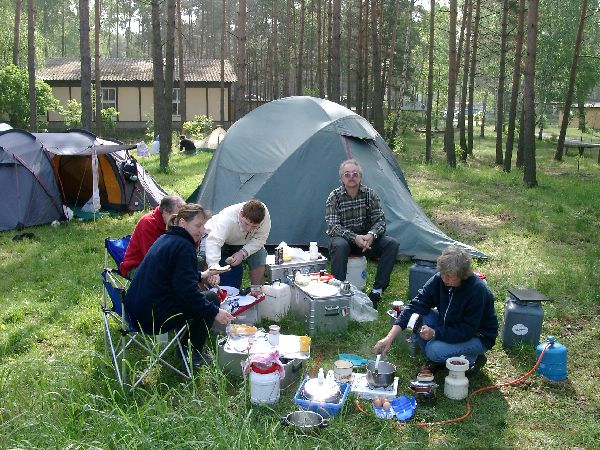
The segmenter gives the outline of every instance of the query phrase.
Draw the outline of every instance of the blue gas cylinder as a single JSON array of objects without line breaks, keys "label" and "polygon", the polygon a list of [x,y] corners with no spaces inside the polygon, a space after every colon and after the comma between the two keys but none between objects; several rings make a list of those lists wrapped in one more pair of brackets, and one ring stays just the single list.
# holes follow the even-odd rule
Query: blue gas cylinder
[{"label": "blue gas cylinder", "polygon": [[536,371],[541,375],[552,381],[564,381],[567,377],[567,348],[563,345],[555,341],[554,336],[548,336],[546,341],[539,344],[536,351],[536,356],[538,359],[546,344],[550,343],[550,345],[545,352],[543,357]]}]

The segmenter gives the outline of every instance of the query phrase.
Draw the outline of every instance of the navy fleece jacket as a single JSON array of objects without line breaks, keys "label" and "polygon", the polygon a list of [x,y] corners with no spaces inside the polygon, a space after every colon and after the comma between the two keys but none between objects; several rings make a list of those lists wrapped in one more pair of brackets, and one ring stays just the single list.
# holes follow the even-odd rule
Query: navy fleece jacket
[{"label": "navy fleece jacket", "polygon": [[[126,294],[125,303],[132,320],[144,331],[150,333],[157,332],[168,319],[180,314],[184,319],[194,318],[203,319],[212,321],[219,311],[218,307],[207,299],[198,287],[199,274],[195,244],[193,238],[183,227],[173,227],[153,244],[135,273],[134,278]],[[162,328],[161,332],[168,331]]]},{"label": "navy fleece jacket", "polygon": [[450,343],[457,343],[464,342],[474,337],[479,337],[486,348],[491,350],[498,334],[498,320],[494,305],[494,296],[483,281],[477,276],[473,274],[461,282],[458,288],[448,288],[443,282],[439,273],[432,276],[409,304],[402,312],[395,324],[405,329],[412,314],[426,315],[433,308],[437,308],[439,315],[439,324],[435,331],[435,339]]}]

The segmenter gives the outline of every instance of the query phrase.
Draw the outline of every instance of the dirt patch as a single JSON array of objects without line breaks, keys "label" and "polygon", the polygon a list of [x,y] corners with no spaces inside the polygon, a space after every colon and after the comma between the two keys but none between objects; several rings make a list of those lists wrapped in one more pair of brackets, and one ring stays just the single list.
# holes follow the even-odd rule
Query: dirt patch
[{"label": "dirt patch", "polygon": [[480,241],[485,239],[488,230],[514,218],[511,214],[505,213],[499,217],[478,215],[471,212],[434,212],[432,218],[433,222],[441,228],[451,234],[455,234],[473,241]]}]

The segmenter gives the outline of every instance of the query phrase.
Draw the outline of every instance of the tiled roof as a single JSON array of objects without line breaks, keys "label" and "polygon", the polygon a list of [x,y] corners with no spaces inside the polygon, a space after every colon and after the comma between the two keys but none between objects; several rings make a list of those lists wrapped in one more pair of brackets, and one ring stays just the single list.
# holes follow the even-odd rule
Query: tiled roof
[{"label": "tiled roof", "polygon": [[[154,79],[152,71],[153,65],[151,59],[126,58],[101,58],[100,63],[102,81],[137,81],[150,82]],[[80,81],[80,59],[56,57],[46,59],[45,67],[39,70],[39,77],[46,81]],[[220,82],[221,65],[220,60],[205,60],[184,60],[184,66],[186,81],[195,82],[205,81],[210,82]],[[225,59],[224,82],[236,82],[237,78],[230,62]],[[179,81],[177,60],[175,66],[174,80]],[[92,80],[94,79],[93,58],[92,60]]]}]

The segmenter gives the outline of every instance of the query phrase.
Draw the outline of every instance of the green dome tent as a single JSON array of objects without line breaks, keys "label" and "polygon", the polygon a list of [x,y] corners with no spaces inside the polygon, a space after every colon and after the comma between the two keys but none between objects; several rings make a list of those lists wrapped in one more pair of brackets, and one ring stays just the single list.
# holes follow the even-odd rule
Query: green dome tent
[{"label": "green dome tent", "polygon": [[324,99],[301,96],[272,101],[250,112],[231,127],[216,150],[207,170],[202,183],[188,199],[216,212],[227,206],[256,197],[266,204],[270,212],[272,226],[267,245],[275,245],[282,241],[292,245],[307,245],[312,241],[318,242],[319,246],[327,246],[329,241],[324,220],[326,199],[329,193],[340,184],[338,173],[340,162],[350,158],[358,160],[363,169],[363,182],[377,191],[381,198],[387,224],[387,234],[400,241],[399,256],[438,255],[451,243],[467,249],[474,257],[486,257],[480,250],[452,240],[437,228],[414,201],[397,160],[383,139],[365,119],[342,106]]}]

